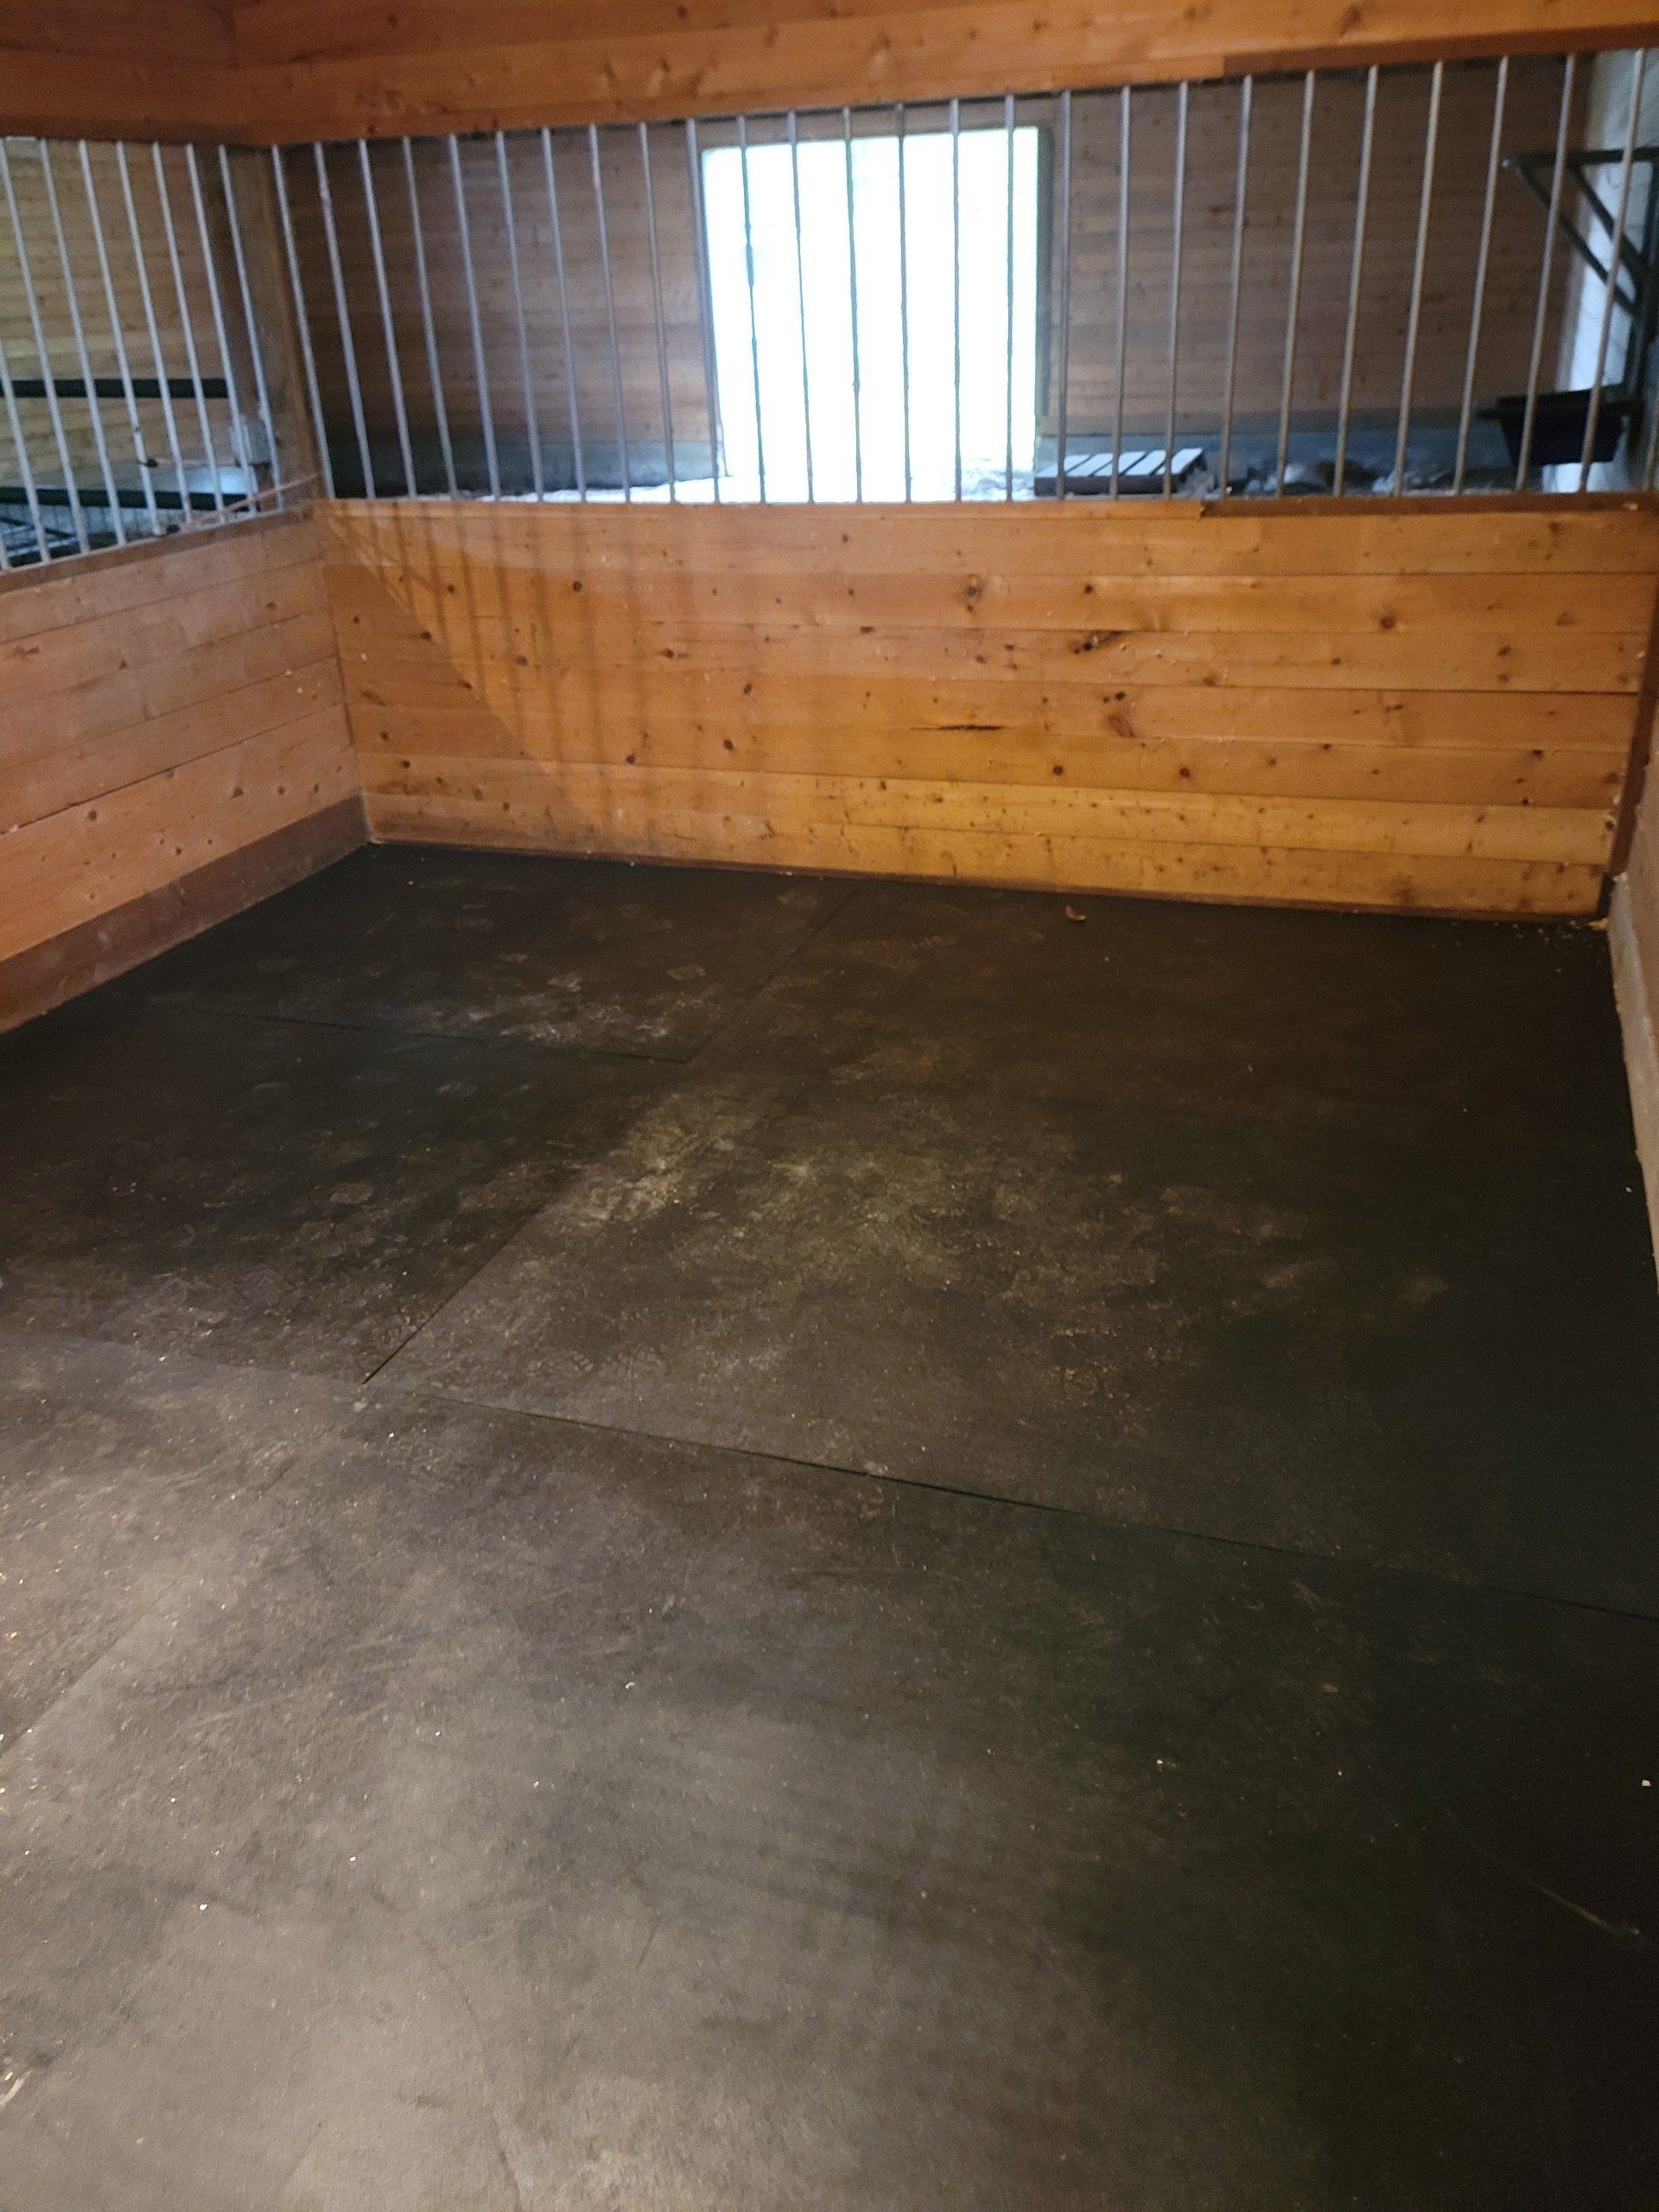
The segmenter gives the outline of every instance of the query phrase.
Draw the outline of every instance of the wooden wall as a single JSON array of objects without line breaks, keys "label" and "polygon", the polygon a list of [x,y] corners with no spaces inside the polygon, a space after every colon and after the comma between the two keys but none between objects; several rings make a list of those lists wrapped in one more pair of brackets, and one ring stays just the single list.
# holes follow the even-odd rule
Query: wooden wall
[{"label": "wooden wall", "polygon": [[[1623,1032],[1637,1147],[1644,1172],[1656,1257],[1659,1259],[1659,784],[1649,758],[1645,792],[1633,815],[1629,854],[1612,895],[1609,928],[1614,977]],[[1656,734],[1651,715],[1643,741],[1650,752]]]},{"label": "wooden wall", "polygon": [[1039,90],[1092,83],[1218,74],[1323,60],[1371,60],[1435,50],[1455,53],[1638,42],[1651,31],[1651,13],[1630,0],[1471,0],[1454,12],[1424,0],[1223,0],[1223,4],[1176,7],[1149,0],[493,0],[458,10],[450,0],[405,0],[393,11],[372,0],[233,0],[237,51],[247,77],[247,121],[257,133],[293,137],[609,119]]},{"label": "wooden wall", "polygon": [[1659,513],[1651,504],[1364,504],[1347,508],[847,508],[702,509],[342,505],[327,511],[329,582],[372,831],[386,838],[1212,897],[1506,913],[1589,913],[1600,898],[1628,758],[1659,572]]},{"label": "wooden wall", "polygon": [[361,841],[358,779],[342,709],[335,642],[311,519],[283,517],[150,544],[0,582],[0,1027],[8,1026],[192,932]]},{"label": "wooden wall", "polygon": [[12,0],[0,25],[0,120],[7,129],[67,135],[222,137],[265,143],[336,137],[986,93],[1414,55],[1635,44],[1651,34],[1651,10],[1631,0],[1474,0],[1456,10],[1424,0],[1224,0],[1222,5],[1174,7],[1142,0],[478,0],[465,9],[444,0]]},{"label": "wooden wall", "polygon": [[0,124],[5,130],[62,136],[184,137],[228,135],[232,120],[246,110],[246,79],[232,68],[236,42],[231,0],[6,0],[0,10]]}]

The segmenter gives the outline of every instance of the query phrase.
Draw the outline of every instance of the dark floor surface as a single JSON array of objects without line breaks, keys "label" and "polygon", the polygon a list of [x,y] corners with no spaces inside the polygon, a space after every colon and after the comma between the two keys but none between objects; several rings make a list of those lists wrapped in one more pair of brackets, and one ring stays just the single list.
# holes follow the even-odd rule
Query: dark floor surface
[{"label": "dark floor surface", "polygon": [[930,888],[382,850],[366,854],[0,1046],[0,2212],[1648,2212],[1659,2194],[1659,1312],[1599,933],[1071,900]]}]

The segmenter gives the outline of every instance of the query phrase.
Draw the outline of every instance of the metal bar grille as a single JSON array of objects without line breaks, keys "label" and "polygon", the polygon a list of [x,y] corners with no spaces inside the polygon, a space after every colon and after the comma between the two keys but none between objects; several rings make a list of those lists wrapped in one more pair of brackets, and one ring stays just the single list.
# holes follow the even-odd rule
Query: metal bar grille
[{"label": "metal bar grille", "polygon": [[283,425],[267,267],[280,272],[324,490],[342,496],[772,501],[1398,493],[1651,486],[1659,448],[1659,73],[1637,54],[1544,55],[872,107],[293,148],[270,156],[270,195],[226,150],[0,142],[0,557],[9,568],[282,504]]}]

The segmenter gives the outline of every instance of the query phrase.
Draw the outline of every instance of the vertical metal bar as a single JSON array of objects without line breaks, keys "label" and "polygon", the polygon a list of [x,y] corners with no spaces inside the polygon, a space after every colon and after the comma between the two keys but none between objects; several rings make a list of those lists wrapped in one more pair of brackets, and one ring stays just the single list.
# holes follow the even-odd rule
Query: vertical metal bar
[{"label": "vertical metal bar", "polygon": [[960,124],[960,101],[953,97],[949,104],[952,195],[952,309],[954,427],[954,495],[959,502],[963,497],[963,442],[961,321],[962,310],[961,257]]},{"label": "vertical metal bar", "polygon": [[194,387],[197,418],[211,479],[210,487],[216,517],[222,521],[226,510],[219,466],[205,395],[190,302],[185,282],[162,146],[153,142],[150,149],[167,255],[177,302],[189,377]]},{"label": "vertical metal bar", "polygon": [[1375,64],[1368,70],[1357,173],[1356,207],[1339,397],[1333,478],[1333,494],[1341,495],[1344,485],[1369,210],[1379,79],[1379,69]]},{"label": "vertical metal bar", "polygon": [[359,139],[358,148],[360,176],[387,365],[389,381],[406,490],[410,498],[416,496],[416,482],[401,365],[398,355],[379,216],[367,142]]},{"label": "vertical metal bar", "polygon": [[1056,497],[1066,497],[1065,476],[1069,436],[1069,371],[1071,306],[1071,96],[1069,90],[1061,92],[1058,104],[1056,193],[1058,233],[1058,302]]},{"label": "vertical metal bar", "polygon": [[1004,131],[1006,189],[1006,225],[1005,253],[1006,295],[1005,320],[1006,347],[1005,386],[1005,499],[1011,503],[1014,498],[1014,196],[1015,101],[1010,93],[1004,99]]},{"label": "vertical metal bar", "polygon": [[1116,257],[1116,349],[1111,491],[1112,499],[1120,498],[1128,331],[1128,292],[1132,144],[1131,89],[1127,84],[1120,88]]},{"label": "vertical metal bar", "polygon": [[861,426],[861,373],[860,355],[855,188],[850,107],[842,109],[846,189],[849,268],[849,295],[852,365],[852,385],[855,500],[863,502],[863,466]]},{"label": "vertical metal bar", "polygon": [[811,429],[811,409],[806,314],[797,111],[791,109],[786,114],[786,128],[791,158],[799,334],[802,368],[802,387],[806,496],[810,503],[815,498]]},{"label": "vertical metal bar", "polygon": [[573,468],[579,498],[585,503],[588,494],[576,382],[576,375],[551,130],[543,125],[540,131],[558,299],[569,415],[573,444]]},{"label": "vertical metal bar", "polygon": [[664,444],[671,504],[677,501],[677,474],[670,385],[665,319],[651,150],[649,125],[642,120],[638,126],[644,183]]},{"label": "vertical metal bar", "polygon": [[434,404],[435,417],[448,494],[452,499],[459,498],[459,487],[434,319],[425,241],[410,139],[405,135],[401,142],[411,227],[417,294],[429,378]]},{"label": "vertical metal bar", "polygon": [[458,138],[452,135],[447,141],[453,192],[457,216],[459,241],[468,315],[490,497],[499,499],[501,484],[467,204]]},{"label": "vertical metal bar", "polygon": [[256,316],[245,245],[227,150],[222,143],[216,150],[242,312],[256,389],[257,403],[265,436],[275,502],[279,508],[285,504],[285,493],[280,480],[277,442],[258,322]]},{"label": "vertical metal bar", "polygon": [[1510,57],[1501,57],[1497,71],[1482,217],[1472,294],[1470,327],[1460,404],[1452,490],[1460,493],[1464,486],[1489,269],[1496,198],[1507,95]]},{"label": "vertical metal bar", "polygon": [[1569,53],[1564,65],[1550,191],[1548,206],[1522,431],[1517,453],[1516,490],[1524,490],[1529,468],[1535,423],[1537,397],[1547,322],[1549,292],[1572,113],[1577,55]]},{"label": "vertical metal bar", "polygon": [[1617,297],[1624,239],[1648,55],[1644,48],[1633,54],[1631,92],[1621,165],[1616,211],[1608,250],[1608,273],[1599,327],[1595,368],[1581,450],[1579,487],[1581,492],[1587,487],[1602,402],[1613,311]]},{"label": "vertical metal bar", "polygon": [[17,454],[20,477],[35,532],[39,560],[45,564],[52,558],[36,484],[20,417],[16,392],[3,339],[0,335],[0,394],[3,399],[11,435]]},{"label": "vertical metal bar", "polygon": [[312,147],[327,251],[347,384],[349,402],[366,498],[372,500],[378,496],[372,463],[357,359],[323,146],[315,141]]},{"label": "vertical metal bar", "polygon": [[751,334],[751,359],[757,448],[757,466],[760,499],[764,503],[766,498],[761,394],[759,353],[747,118],[741,113],[737,119],[744,230],[745,263]]},{"label": "vertical metal bar", "polygon": [[62,273],[66,301],[99,462],[110,504],[112,530],[118,544],[125,545],[127,536],[109,454],[73,265],[68,251],[48,143],[42,139],[36,142],[58,261]]},{"label": "vertical metal bar", "polygon": [[232,458],[238,459],[244,471],[244,502],[251,502],[256,492],[251,454],[246,439],[239,388],[227,331],[221,288],[195,147],[187,144],[184,152],[210,304],[210,311],[225,383],[230,415]]},{"label": "vertical metal bar", "polygon": [[912,497],[912,434],[910,377],[908,250],[906,193],[906,120],[905,106],[901,102],[895,106],[898,197],[902,423],[905,500],[909,503]]},{"label": "vertical metal bar", "polygon": [[1228,491],[1234,423],[1244,234],[1248,188],[1254,86],[1254,75],[1247,74],[1241,79],[1230,264],[1230,299],[1227,331],[1223,420],[1219,461],[1219,492],[1224,498]]},{"label": "vertical metal bar", "polygon": [[146,331],[156,372],[162,410],[181,504],[181,528],[194,527],[194,514],[172,397],[168,370],[156,318],[145,253],[124,143],[116,143],[114,149]]},{"label": "vertical metal bar", "polygon": [[1432,70],[1405,351],[1402,382],[1392,490],[1395,497],[1402,496],[1427,257],[1445,65],[1437,60]]},{"label": "vertical metal bar", "polygon": [[1305,244],[1312,130],[1316,81],[1315,71],[1305,72],[1292,245],[1292,260],[1284,349],[1281,406],[1276,454],[1274,496],[1283,496],[1287,464]]},{"label": "vertical metal bar", "polygon": [[[721,501],[720,420],[712,328],[712,295],[707,260],[706,219],[703,201],[701,160],[695,121],[688,119],[684,126],[693,232],[693,245],[698,289],[699,320],[709,431],[712,499],[716,505]],[[855,403],[856,406],[856,369],[855,365]]]},{"label": "vertical metal bar", "polygon": [[609,255],[598,128],[589,124],[588,137],[611,356],[622,485],[625,502],[632,502],[629,442],[626,416],[622,372],[611,263]]},{"label": "vertical metal bar", "polygon": [[1169,499],[1173,493],[1173,458],[1177,405],[1180,303],[1183,258],[1185,194],[1189,118],[1189,86],[1184,79],[1178,87],[1177,131],[1174,161],[1174,190],[1172,213],[1173,235],[1168,347],[1168,380],[1163,496]]},{"label": "vertical metal bar", "polygon": [[499,128],[494,134],[498,173],[501,193],[509,277],[512,296],[533,488],[537,500],[545,497],[545,490],[538,416],[536,403],[509,162],[505,136]]},{"label": "vertical metal bar", "polygon": [[106,238],[95,188],[88,143],[85,139],[78,142],[79,160],[115,360],[121,385],[130,436],[152,535],[161,535],[161,524],[126,344],[122,314],[117,299]]},{"label": "vertical metal bar", "polygon": [[66,492],[79,551],[90,550],[90,540],[68,446],[32,271],[17,207],[8,149],[3,137],[0,137],[0,179],[3,184],[34,346],[39,359],[48,415],[64,476]]}]

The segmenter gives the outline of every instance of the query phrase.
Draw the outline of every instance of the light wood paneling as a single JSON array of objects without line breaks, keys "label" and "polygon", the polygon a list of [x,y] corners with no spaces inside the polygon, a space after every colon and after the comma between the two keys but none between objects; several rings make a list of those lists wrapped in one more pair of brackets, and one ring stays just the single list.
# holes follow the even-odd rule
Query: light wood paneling
[{"label": "light wood paneling", "polygon": [[1422,55],[1633,45],[1651,33],[1651,12],[1629,0],[1481,0],[1452,14],[1429,0],[1229,0],[1225,6],[1169,7],[1160,0],[482,0],[464,10],[446,0],[405,0],[395,9],[357,0],[168,0],[140,9],[92,0],[58,9],[26,0],[0,26],[0,118],[7,129],[71,136],[201,137],[264,143],[886,100],[918,99]]},{"label": "light wood paneling", "polygon": [[[312,521],[285,517],[149,545],[9,581],[0,590],[0,966],[39,950],[105,917],[119,914],[245,848],[252,848],[354,800],[359,783],[343,713],[335,645]],[[35,1009],[0,991],[12,1019]],[[130,940],[131,958],[156,947]],[[275,887],[260,875],[247,896]]]},{"label": "light wood paneling", "polygon": [[259,136],[296,137],[606,119],[1042,90],[1068,85],[1227,73],[1319,60],[1358,61],[1418,54],[1638,42],[1651,27],[1648,15],[1620,0],[1486,0],[1449,15],[1427,0],[1230,0],[1224,7],[1172,8],[1160,0],[1060,0],[1039,9],[1016,0],[932,0],[904,7],[886,0],[722,0],[690,9],[673,0],[570,0],[557,9],[524,0],[488,0],[461,12],[441,0],[412,0],[389,22],[383,10],[325,0],[239,0],[238,45],[249,73],[247,124]]},{"label": "light wood paneling", "polygon": [[1650,785],[1640,812],[1627,870],[1615,887],[1610,917],[1610,938],[1637,1141],[1644,1173],[1656,1254],[1659,1256],[1659,785]]},{"label": "light wood paneling", "polygon": [[697,509],[341,505],[328,510],[329,584],[372,829],[386,837],[1195,895],[1503,912],[1588,912],[1600,896],[1643,677],[1659,564],[1659,513],[1649,505],[1403,506],[1363,501],[1339,512],[1313,506],[1119,513],[1068,508]]}]

